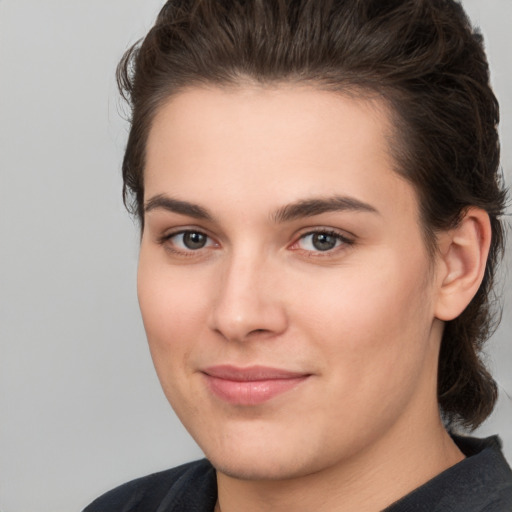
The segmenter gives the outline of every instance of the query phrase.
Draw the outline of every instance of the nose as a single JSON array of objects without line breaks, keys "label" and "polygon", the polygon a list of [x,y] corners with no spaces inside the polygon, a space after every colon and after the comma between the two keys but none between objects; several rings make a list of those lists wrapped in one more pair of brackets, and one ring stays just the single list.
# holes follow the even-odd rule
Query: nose
[{"label": "nose", "polygon": [[223,336],[228,341],[243,342],[255,338],[271,338],[283,333],[287,329],[288,322],[285,306],[282,297],[282,283],[278,266],[261,258],[247,255],[233,256],[226,262],[219,276],[219,285],[214,299],[210,317],[210,328]]}]

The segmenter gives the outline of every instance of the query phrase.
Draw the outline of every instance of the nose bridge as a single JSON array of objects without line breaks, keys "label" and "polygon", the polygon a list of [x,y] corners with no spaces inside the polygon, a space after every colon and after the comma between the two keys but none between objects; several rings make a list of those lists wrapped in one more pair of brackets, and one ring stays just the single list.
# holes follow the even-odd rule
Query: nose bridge
[{"label": "nose bridge", "polygon": [[281,333],[286,327],[286,315],[277,284],[277,274],[278,270],[270,258],[249,250],[239,250],[233,252],[225,261],[219,276],[218,291],[215,298],[212,312],[211,327],[229,340],[242,341],[248,338],[250,334],[263,333],[269,335]]}]

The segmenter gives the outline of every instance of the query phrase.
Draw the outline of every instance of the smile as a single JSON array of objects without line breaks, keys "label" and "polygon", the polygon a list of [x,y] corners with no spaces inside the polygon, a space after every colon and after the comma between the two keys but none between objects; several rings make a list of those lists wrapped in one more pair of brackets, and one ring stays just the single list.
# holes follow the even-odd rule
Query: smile
[{"label": "smile", "polygon": [[248,406],[261,404],[296,387],[310,377],[310,374],[296,372],[260,366],[255,366],[247,368],[239,368],[227,365],[206,368],[203,372],[210,390],[216,397],[230,404]]}]

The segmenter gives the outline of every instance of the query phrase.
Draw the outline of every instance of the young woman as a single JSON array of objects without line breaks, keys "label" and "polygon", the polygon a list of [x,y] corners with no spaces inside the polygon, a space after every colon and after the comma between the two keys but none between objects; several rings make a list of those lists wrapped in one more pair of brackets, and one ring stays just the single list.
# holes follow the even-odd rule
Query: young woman
[{"label": "young woman", "polygon": [[472,29],[459,3],[449,0],[169,0],[146,38],[127,53],[119,67],[119,85],[132,107],[132,123],[123,166],[125,201],[140,220],[142,231],[138,280],[139,301],[155,367],[169,402],[205,454],[207,459],[130,482],[96,500],[85,511],[346,511],[512,511],[512,476],[496,438],[480,440],[456,434],[479,425],[491,413],[496,397],[496,385],[478,357],[492,323],[492,282],[503,245],[502,215],[506,195],[499,178],[498,106],[489,84],[488,68],[480,36]]}]

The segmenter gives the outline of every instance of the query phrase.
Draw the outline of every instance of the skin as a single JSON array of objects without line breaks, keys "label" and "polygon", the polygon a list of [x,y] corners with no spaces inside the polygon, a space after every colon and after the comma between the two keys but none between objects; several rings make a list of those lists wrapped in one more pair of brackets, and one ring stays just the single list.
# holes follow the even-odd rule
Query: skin
[{"label": "skin", "polygon": [[[439,256],[432,262],[424,245],[416,195],[411,185],[396,174],[388,148],[393,135],[384,103],[354,98],[309,88],[283,84],[273,87],[192,88],[175,95],[157,113],[148,138],[145,175],[145,224],[141,244],[138,283],[139,300],[153,360],[166,397],[188,430],[217,470],[219,492],[218,511],[378,511],[464,458],[441,425],[436,397],[437,360],[444,321],[460,313],[478,287],[489,236],[484,213],[471,209],[459,230],[439,236]],[[244,368],[258,364],[308,375],[299,385],[259,405],[233,405],[217,397],[207,384],[204,369],[222,363]],[[339,209],[305,216],[303,211],[288,219],[283,208],[301,201],[331,199],[336,196],[364,203],[368,207]],[[206,245],[196,249],[187,247],[182,231],[205,234]],[[329,232],[335,247],[319,251],[311,231]]]}]

